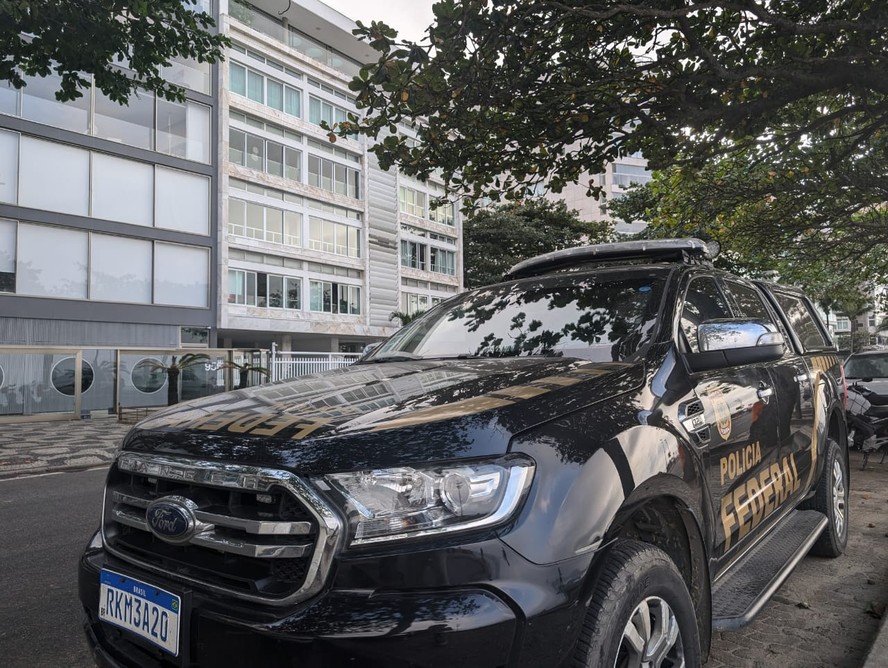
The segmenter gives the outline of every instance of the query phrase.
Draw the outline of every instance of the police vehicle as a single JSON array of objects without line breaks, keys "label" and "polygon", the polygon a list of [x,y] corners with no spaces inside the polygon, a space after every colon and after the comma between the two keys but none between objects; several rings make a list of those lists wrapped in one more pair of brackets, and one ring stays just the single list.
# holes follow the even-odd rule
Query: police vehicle
[{"label": "police vehicle", "polygon": [[461,294],[428,311],[352,367],[196,400],[157,413],[132,428],[107,476],[102,524],[80,560],[79,587],[88,639],[99,664],[109,666],[236,666],[291,667],[700,666],[706,658],[712,633],[747,625],[808,551],[833,558],[844,552],[848,531],[848,466],[841,366],[833,345],[809,300],[794,288],[749,281],[713,268],[708,247],[700,240],[662,240],[590,246],[551,253],[517,264],[499,284]]}]

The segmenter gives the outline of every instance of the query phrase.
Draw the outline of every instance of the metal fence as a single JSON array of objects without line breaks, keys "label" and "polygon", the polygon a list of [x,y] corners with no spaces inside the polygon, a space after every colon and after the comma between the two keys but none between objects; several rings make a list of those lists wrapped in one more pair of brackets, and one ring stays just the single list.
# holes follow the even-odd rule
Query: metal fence
[{"label": "metal fence", "polygon": [[272,349],[270,367],[272,380],[280,380],[345,367],[355,362],[362,355],[358,353],[324,353],[289,351],[280,351]]}]

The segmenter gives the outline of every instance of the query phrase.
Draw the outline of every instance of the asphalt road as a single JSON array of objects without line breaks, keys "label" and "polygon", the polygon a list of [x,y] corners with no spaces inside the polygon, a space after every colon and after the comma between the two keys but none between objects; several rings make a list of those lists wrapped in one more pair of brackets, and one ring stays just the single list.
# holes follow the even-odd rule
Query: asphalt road
[{"label": "asphalt road", "polygon": [[80,626],[80,608],[77,595],[77,559],[99,522],[102,491],[106,469],[20,478],[0,481],[0,593],[0,662],[6,668],[56,668],[60,667],[83,668],[94,665]]}]

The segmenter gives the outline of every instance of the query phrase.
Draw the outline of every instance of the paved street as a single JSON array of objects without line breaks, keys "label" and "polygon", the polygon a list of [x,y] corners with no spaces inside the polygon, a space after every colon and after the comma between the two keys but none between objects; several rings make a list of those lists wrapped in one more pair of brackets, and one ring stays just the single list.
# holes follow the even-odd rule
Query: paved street
[{"label": "paved street", "polygon": [[[860,471],[860,454],[852,452],[851,535],[848,553],[837,561],[807,557],[754,623],[742,632],[717,634],[707,668],[746,666],[750,668],[860,667],[881,623],[875,616],[888,600],[888,463],[871,462],[867,471]],[[88,668],[92,663],[80,631],[76,584],[76,560],[98,522],[104,469],[0,480],[0,526],[4,527],[4,540],[0,548],[3,577],[0,586],[0,651],[4,667],[52,668],[63,666]],[[47,456],[49,465],[65,466],[62,453],[49,454],[44,447],[67,448],[69,457],[78,464],[83,449],[98,450],[95,456],[107,460],[113,451],[115,442],[127,428],[109,420],[96,423],[60,423],[52,426],[42,425],[30,455],[21,446],[15,466],[29,466],[24,460]],[[10,474],[12,440],[24,438],[27,428],[4,428],[0,441],[0,474]]]},{"label": "paved street", "polygon": [[85,667],[93,665],[79,624],[80,608],[77,596],[77,560],[92,532],[98,527],[105,469],[0,481],[0,524],[3,528],[3,539],[0,543],[0,562],[3,574],[0,586],[0,663],[7,668],[32,668]]}]

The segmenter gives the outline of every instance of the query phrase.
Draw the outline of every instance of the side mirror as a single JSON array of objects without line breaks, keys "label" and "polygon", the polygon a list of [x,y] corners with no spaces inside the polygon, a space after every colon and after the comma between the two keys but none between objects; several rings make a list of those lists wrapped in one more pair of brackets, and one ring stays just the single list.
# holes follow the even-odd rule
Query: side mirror
[{"label": "side mirror", "polygon": [[749,364],[770,362],[781,358],[786,350],[784,337],[772,324],[754,320],[738,319],[720,319],[703,322],[698,328],[697,332],[699,352],[688,354],[687,359],[693,371],[700,371]]},{"label": "side mirror", "polygon": [[360,362],[364,360],[372,354],[375,350],[381,346],[383,342],[371,342],[366,345],[363,350],[361,355],[355,362]]}]

